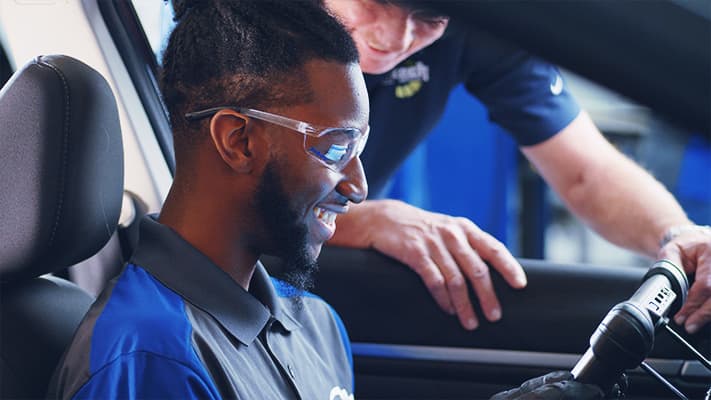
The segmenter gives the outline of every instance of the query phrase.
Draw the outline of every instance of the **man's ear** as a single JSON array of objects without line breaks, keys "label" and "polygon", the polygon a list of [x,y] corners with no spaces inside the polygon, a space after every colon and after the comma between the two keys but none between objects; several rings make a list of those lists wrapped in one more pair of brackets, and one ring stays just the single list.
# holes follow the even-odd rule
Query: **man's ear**
[{"label": "man's ear", "polygon": [[248,118],[234,110],[224,109],[213,116],[210,122],[210,135],[216,149],[225,163],[233,170],[237,172],[248,172],[252,170],[254,160],[250,149],[253,144],[249,142],[252,138],[247,133]]}]

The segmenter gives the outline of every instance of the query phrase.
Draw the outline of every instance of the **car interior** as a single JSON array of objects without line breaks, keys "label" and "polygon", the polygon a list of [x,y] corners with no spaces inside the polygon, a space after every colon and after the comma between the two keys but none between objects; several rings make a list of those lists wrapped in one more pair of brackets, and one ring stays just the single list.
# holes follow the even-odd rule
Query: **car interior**
[{"label": "car interior", "polygon": [[[135,222],[146,212],[156,212],[152,196],[134,188],[123,176],[131,173],[124,158],[138,146],[144,155],[158,156],[161,167],[152,170],[153,177],[173,173],[174,163],[169,126],[156,84],[158,64],[132,3],[120,0],[83,0],[80,8],[99,39],[109,68],[96,68],[70,55],[38,55],[10,76],[12,63],[0,56],[0,78],[10,77],[0,92],[0,181],[4,189],[0,195],[0,286],[0,398],[44,398],[50,377],[80,320],[105,282],[118,272],[136,240]],[[485,323],[472,333],[462,329],[457,321],[441,311],[411,269],[373,250],[324,247],[314,292],[329,302],[344,320],[352,343],[357,398],[459,399],[483,398],[554,370],[570,370],[590,345],[591,336],[610,309],[636,292],[648,270],[633,266],[554,263],[544,260],[520,259],[530,282],[525,290],[512,290],[498,274],[491,274],[506,317],[498,323]],[[552,2],[534,6],[528,2],[440,2],[442,8],[626,94],[707,137],[711,131],[710,86],[698,82],[711,82],[711,53],[698,35],[711,37],[709,20],[671,2],[654,2],[643,19],[634,5],[584,2],[582,8]],[[711,374],[690,352],[669,334],[658,331],[646,362],[690,398],[702,398],[709,389]],[[677,398],[669,389],[640,368],[627,370],[626,398],[655,399]],[[711,353],[711,329],[707,327],[696,335],[681,334],[707,358]],[[611,41],[599,31],[614,36],[626,31],[631,43],[620,43],[604,61],[594,55]],[[135,145],[125,131],[138,126],[154,135],[150,150],[140,137]],[[648,40],[663,21],[674,29],[674,37],[662,43]],[[278,259],[264,258],[265,265],[274,272],[280,268]],[[677,62],[658,63],[660,51]],[[588,19],[607,27],[585,29]],[[588,46],[569,47],[575,40]],[[159,194],[166,182],[155,185]],[[653,86],[666,76],[664,86]],[[145,160],[148,169],[157,160]]]}]

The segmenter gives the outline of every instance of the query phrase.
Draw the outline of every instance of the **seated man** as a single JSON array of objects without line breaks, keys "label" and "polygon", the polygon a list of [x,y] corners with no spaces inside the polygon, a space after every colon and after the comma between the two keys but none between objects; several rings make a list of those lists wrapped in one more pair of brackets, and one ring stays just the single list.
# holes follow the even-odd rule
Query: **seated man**
[{"label": "seated man", "polygon": [[[313,296],[294,296],[308,287],[322,244],[334,234],[336,214],[347,212],[349,202],[358,203],[366,198],[367,187],[359,156],[366,142],[368,129],[368,99],[355,47],[346,30],[319,6],[296,2],[197,2],[191,7],[175,3],[177,24],[164,55],[163,91],[173,130],[177,165],[175,179],[160,216],[142,220],[137,250],[120,275],[111,282],[87,314],[54,377],[49,396],[61,398],[214,398],[281,399],[352,398],[353,380],[348,340],[339,319],[325,302]],[[285,282],[270,279],[258,259],[263,254],[273,254],[286,260]]]},{"label": "seated man", "polygon": [[[48,395],[54,398],[134,398],[353,399],[353,378],[349,342],[339,318],[325,302],[304,292],[310,285],[322,244],[334,235],[336,215],[348,212],[349,203],[362,203],[368,190],[359,156],[368,138],[368,99],[356,49],[347,31],[317,3],[274,0],[198,0],[174,3],[177,23],[164,54],[162,87],[174,134],[176,169],[174,181],[160,216],[142,219],[137,250],[120,275],[111,281],[87,314],[55,374]],[[570,374],[558,374],[503,394],[501,398],[514,398],[543,390],[558,395],[583,386],[570,381]],[[270,278],[258,260],[261,254],[279,255],[286,263],[283,281]]]}]

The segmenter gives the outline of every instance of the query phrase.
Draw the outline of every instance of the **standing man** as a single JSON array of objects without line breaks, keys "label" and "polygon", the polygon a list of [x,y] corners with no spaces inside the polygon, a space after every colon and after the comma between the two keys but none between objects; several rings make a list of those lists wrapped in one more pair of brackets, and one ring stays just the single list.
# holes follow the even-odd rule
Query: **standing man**
[{"label": "standing man", "polygon": [[[416,0],[322,0],[328,9],[346,25],[357,45],[370,96],[373,139],[363,158],[373,193],[377,196],[397,166],[436,123],[442,113],[451,89],[461,83],[487,106],[490,118],[512,133],[523,152],[571,210],[609,241],[654,258],[667,258],[696,277],[685,304],[674,319],[692,333],[711,320],[711,228],[694,225],[668,191],[648,174],[610,145],[569,94],[555,67],[469,27],[449,25],[449,18],[421,8]],[[441,308],[457,317],[466,329],[475,329],[479,323],[468,296],[468,284],[472,285],[487,320],[496,321],[502,317],[502,309],[494,292],[486,260],[514,287],[519,289],[527,284],[521,267],[502,244],[467,219],[428,212],[395,200],[371,200],[357,206],[348,215],[338,216],[339,228],[330,244],[359,248],[374,248],[408,265],[418,273]]]},{"label": "standing man", "polygon": [[[338,316],[322,299],[302,293],[308,288],[322,244],[335,233],[335,217],[366,198],[367,186],[359,156],[368,138],[368,100],[356,48],[346,30],[319,5],[277,1],[198,0],[174,2],[177,24],[164,55],[162,87],[174,132],[176,175],[160,216],[142,219],[138,248],[119,276],[110,282],[81,324],[53,379],[49,396],[58,398],[129,399],[134,398],[353,399],[353,379],[349,342]],[[271,279],[257,259],[264,253],[283,257],[288,267],[283,281]]]}]

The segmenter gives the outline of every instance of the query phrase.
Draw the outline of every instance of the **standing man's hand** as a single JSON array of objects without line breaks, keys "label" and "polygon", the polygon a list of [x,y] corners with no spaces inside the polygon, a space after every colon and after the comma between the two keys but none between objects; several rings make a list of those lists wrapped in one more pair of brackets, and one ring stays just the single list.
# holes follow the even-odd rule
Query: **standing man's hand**
[{"label": "standing man's hand", "polygon": [[687,275],[695,275],[694,281],[689,290],[687,300],[678,313],[673,317],[676,323],[684,326],[689,333],[695,333],[704,325],[711,322],[711,228],[692,225],[671,228],[667,233],[664,239],[665,243],[658,254],[658,258],[669,260],[677,265],[682,266]]},{"label": "standing man's hand", "polygon": [[359,248],[373,248],[409,266],[418,274],[440,307],[448,313],[457,315],[462,326],[468,329],[476,329],[479,323],[469,298],[468,283],[472,285],[487,320],[496,321],[502,317],[501,306],[495,293],[486,261],[501,274],[508,284],[517,289],[525,287],[527,282],[523,269],[501,242],[479,228],[469,219],[428,212],[396,200],[372,200],[352,207],[350,212],[338,217],[336,234],[330,243],[336,245]]}]

